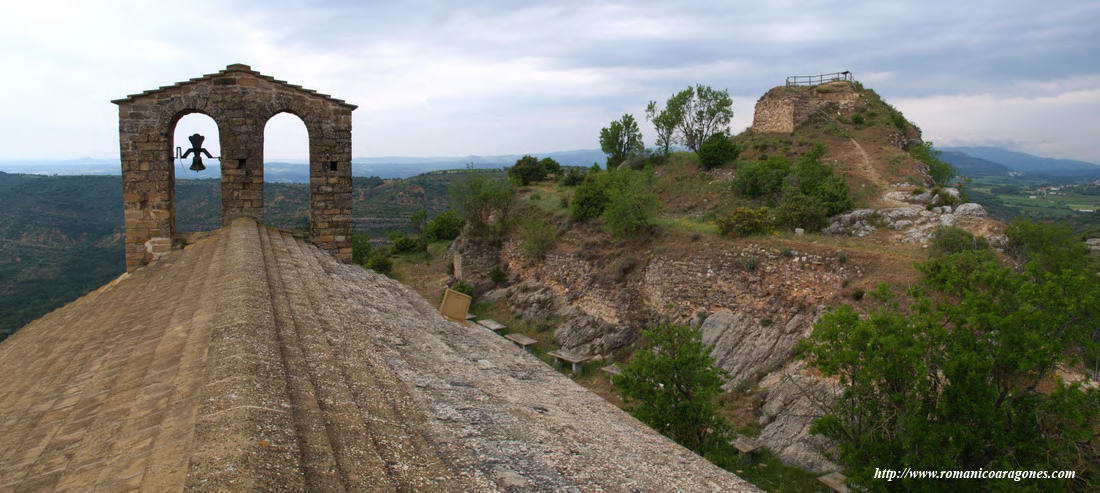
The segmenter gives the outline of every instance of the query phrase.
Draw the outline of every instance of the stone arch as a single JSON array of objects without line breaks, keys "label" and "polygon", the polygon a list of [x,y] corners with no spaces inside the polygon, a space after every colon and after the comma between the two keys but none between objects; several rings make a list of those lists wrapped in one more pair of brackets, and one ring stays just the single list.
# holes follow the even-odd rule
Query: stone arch
[{"label": "stone arch", "polygon": [[344,260],[350,260],[351,204],[351,114],[355,105],[256,72],[246,65],[234,64],[219,72],[112,101],[119,106],[124,209],[126,228],[126,260],[128,270],[132,270],[171,250],[175,234],[174,180],[172,131],[182,115],[198,112],[211,117],[218,125],[221,154],[222,223],[227,224],[238,216],[263,221],[263,133],[267,120],[276,113],[289,112],[301,118],[309,133],[311,205],[310,210],[310,236],[317,245]]},{"label": "stone arch", "polygon": [[[178,140],[176,134],[179,129],[179,123],[190,116],[200,115],[213,122],[216,130],[218,141],[217,145],[218,151],[215,157],[220,157],[221,137],[224,132],[221,123],[207,112],[190,109],[186,109],[178,112],[168,121],[168,126],[164,129],[168,145],[168,153],[174,157],[177,146],[187,150],[189,145],[184,135],[184,140]],[[173,164],[170,168],[169,179],[170,203],[172,214],[172,231],[180,231],[176,224],[179,209],[176,196],[177,186],[176,179],[181,177],[177,175],[178,162],[173,159]],[[211,148],[210,139],[211,135],[205,135],[207,139],[203,147]],[[190,165],[191,159],[189,156],[184,162],[185,169]],[[203,158],[208,167],[212,165],[212,159]]]},{"label": "stone arch", "polygon": [[[302,117],[291,111],[283,110],[276,112],[266,119],[262,136],[263,140],[263,160],[265,167],[274,159],[283,155],[269,153],[273,144],[270,133],[274,123],[283,130],[287,130],[293,125],[295,133],[291,143],[295,151],[305,150],[305,155],[307,170],[306,182],[307,190],[306,202],[302,207],[293,209],[294,214],[303,213],[306,229],[310,222],[310,207],[309,202],[312,192],[309,188],[309,176],[308,169],[309,157],[312,153],[310,147],[310,137],[313,133]],[[284,146],[287,142],[282,142]],[[291,121],[295,123],[287,123]]]}]

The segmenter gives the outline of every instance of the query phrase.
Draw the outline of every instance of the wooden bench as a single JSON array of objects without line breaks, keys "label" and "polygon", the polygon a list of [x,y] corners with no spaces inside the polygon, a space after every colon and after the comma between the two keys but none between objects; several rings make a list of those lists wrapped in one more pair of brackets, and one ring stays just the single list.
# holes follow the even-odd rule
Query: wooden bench
[{"label": "wooden bench", "polygon": [[847,477],[838,472],[833,472],[817,478],[819,482],[823,483],[837,493],[848,493],[851,491],[846,484]]},{"label": "wooden bench", "polygon": [[493,331],[498,333],[507,327],[502,324],[490,319],[482,319],[476,322],[476,323]]},{"label": "wooden bench", "polygon": [[737,435],[732,442],[733,446],[740,452],[743,454],[750,454],[761,447],[762,444],[755,438],[748,437],[743,435]]},{"label": "wooden bench", "polygon": [[563,350],[558,349],[547,354],[555,359],[555,364],[560,367],[562,362],[569,362],[572,366],[572,373],[576,374],[580,372],[580,365],[589,359],[588,357],[579,355]]},{"label": "wooden bench", "polygon": [[504,335],[504,337],[508,339],[526,351],[531,353],[531,346],[538,341],[525,335],[516,333]]},{"label": "wooden bench", "polygon": [[622,369],[615,364],[611,364],[603,367],[600,370],[609,374],[610,375],[615,375],[620,376],[623,374]]}]

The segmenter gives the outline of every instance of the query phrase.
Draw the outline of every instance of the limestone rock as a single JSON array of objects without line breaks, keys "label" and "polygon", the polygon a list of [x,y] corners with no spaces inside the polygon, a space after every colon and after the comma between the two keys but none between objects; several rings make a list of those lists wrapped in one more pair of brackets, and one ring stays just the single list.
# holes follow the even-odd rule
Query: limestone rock
[{"label": "limestone rock", "polygon": [[809,334],[812,329],[811,318],[801,314],[796,314],[782,324],[767,323],[742,313],[736,313],[728,309],[720,309],[708,317],[701,326],[703,342],[713,347],[711,354],[718,366],[729,372],[731,385],[782,365],[790,356],[794,345]]},{"label": "limestone rock", "polygon": [[631,328],[609,324],[597,318],[588,315],[577,309],[571,309],[566,312],[566,322],[556,330],[554,339],[555,343],[570,351],[580,354],[589,355],[605,353],[627,345],[637,338],[637,332]]},{"label": "limestone rock", "polygon": [[804,363],[800,361],[789,362],[784,368],[767,375],[758,386],[766,392],[760,420],[764,426],[759,437],[762,444],[786,462],[819,473],[840,470],[839,466],[833,462],[828,457],[834,449],[834,444],[822,436],[809,434],[808,430],[814,419],[822,415],[826,406],[830,405],[839,391],[838,383],[815,376],[806,371]]},{"label": "limestone rock", "polygon": [[843,235],[861,237],[865,236],[873,232],[876,228],[872,223],[877,216],[875,209],[856,209],[833,217],[829,226],[824,229],[822,233],[833,235]]},{"label": "limestone rock", "polygon": [[983,217],[987,216],[987,212],[981,204],[973,203],[965,203],[958,206],[955,211],[955,215],[970,216]]}]

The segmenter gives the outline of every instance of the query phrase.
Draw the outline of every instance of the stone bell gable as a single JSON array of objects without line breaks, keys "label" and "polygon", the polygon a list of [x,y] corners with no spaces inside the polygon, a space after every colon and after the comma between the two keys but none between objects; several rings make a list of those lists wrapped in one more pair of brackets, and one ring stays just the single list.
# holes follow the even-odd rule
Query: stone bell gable
[{"label": "stone bell gable", "polygon": [[204,113],[216,122],[220,139],[222,223],[227,224],[240,216],[262,221],[264,214],[263,191],[264,129],[270,117],[284,112],[296,115],[304,122],[309,138],[310,194],[310,236],[316,245],[344,260],[349,260],[351,255],[352,200],[351,141],[352,113],[356,105],[261,74],[242,64],[233,64],[218,72],[111,101],[118,105],[126,237],[125,250],[127,269],[132,271],[170,250],[175,233],[174,158],[173,134],[179,118],[191,113]]}]

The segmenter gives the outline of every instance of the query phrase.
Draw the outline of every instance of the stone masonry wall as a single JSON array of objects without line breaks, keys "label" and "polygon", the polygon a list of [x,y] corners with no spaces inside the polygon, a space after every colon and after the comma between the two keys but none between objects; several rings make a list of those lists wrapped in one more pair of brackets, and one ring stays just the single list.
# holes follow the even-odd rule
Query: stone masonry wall
[{"label": "stone masonry wall", "polygon": [[352,222],[351,131],[353,105],[252,71],[247,65],[234,64],[219,72],[114,101],[119,106],[124,212],[126,230],[125,251],[127,269],[132,270],[151,261],[169,245],[176,232],[174,187],[173,136],[176,123],[183,115],[201,113],[211,117],[218,125],[221,151],[222,222],[227,225],[236,217],[248,217],[263,221],[263,146],[265,125],[272,116],[285,112],[299,116],[306,126],[309,136],[311,212],[311,238],[318,246],[344,260],[351,257],[350,239]]},{"label": "stone masonry wall", "polygon": [[811,87],[790,87],[782,86],[771,89],[756,102],[752,130],[759,133],[791,133],[803,122],[824,105],[834,103],[842,108],[853,104],[859,99],[859,93],[851,82],[833,82]]}]

